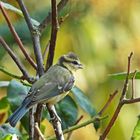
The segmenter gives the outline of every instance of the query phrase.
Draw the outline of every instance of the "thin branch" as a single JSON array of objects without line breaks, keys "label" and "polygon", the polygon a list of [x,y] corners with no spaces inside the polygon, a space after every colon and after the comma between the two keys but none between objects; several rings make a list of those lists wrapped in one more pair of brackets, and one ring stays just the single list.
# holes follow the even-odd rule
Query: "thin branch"
[{"label": "thin branch", "polygon": [[[49,24],[51,22],[52,12],[49,12],[48,16],[45,18],[39,26],[39,31],[42,32],[43,32],[43,31]],[[57,7],[59,13],[64,7],[65,7],[69,0],[62,0],[58,3]]]},{"label": "thin branch", "polygon": [[[83,119],[83,115],[81,115],[75,123],[74,125],[76,125]],[[70,138],[72,134],[73,131],[69,132],[67,137],[66,140],[70,140]]]},{"label": "thin branch", "polygon": [[116,95],[117,95],[118,91],[117,89],[113,94],[110,95],[107,101],[101,110],[98,114],[100,117],[106,109],[110,104]]},{"label": "thin branch", "polygon": [[50,39],[44,50],[43,55],[43,60],[45,60],[46,55],[49,50],[50,44]]},{"label": "thin branch", "polygon": [[32,39],[33,43],[34,52],[37,64],[37,72],[39,75],[40,76],[44,74],[43,61],[42,54],[41,54],[40,39],[40,34],[37,28],[36,29],[32,23],[30,16],[25,6],[23,1],[21,0],[17,0],[18,3],[21,9],[27,24],[30,32],[31,34]]},{"label": "thin branch", "polygon": [[125,81],[122,92],[120,99],[120,100],[116,109],[111,119],[103,133],[100,137],[100,140],[104,140],[110,131],[110,130],[114,124],[118,116],[121,109],[124,104],[124,100],[127,92],[128,84],[129,76],[130,72],[130,68],[131,60],[133,54],[132,51],[128,57],[128,66],[127,73]]},{"label": "thin branch", "polygon": [[17,33],[15,29],[10,20],[8,15],[3,7],[1,1],[0,4],[0,8],[7,23],[12,34],[14,38],[21,50],[28,61],[33,67],[34,68],[36,69],[37,67],[35,63],[31,57],[29,55],[24,47],[24,46],[21,40],[20,39],[20,38]]},{"label": "thin branch", "polygon": [[42,140],[45,140],[44,136],[39,128],[38,123],[35,123],[35,127],[39,135]]},{"label": "thin branch", "polygon": [[11,49],[8,45],[1,36],[0,38],[0,42],[3,47],[8,53],[17,65],[20,70],[21,71],[23,75],[21,79],[24,79],[31,83],[33,82],[33,78],[29,77],[29,75],[27,71],[20,61]]},{"label": "thin branch", "polygon": [[7,70],[3,67],[0,66],[0,71],[13,78],[20,80],[22,79],[22,76],[20,76],[10,73],[9,70]]},{"label": "thin branch", "polygon": [[57,32],[59,27],[58,18],[57,8],[56,4],[56,0],[51,0],[52,5],[51,10],[52,8],[52,21],[51,36],[49,50],[49,52],[46,66],[46,70],[52,65],[54,56],[55,49],[57,36]]},{"label": "thin branch", "polygon": [[55,133],[56,139],[59,140],[64,140],[63,131],[62,130],[60,121],[58,119],[54,119],[57,117],[55,116],[56,112],[55,107],[52,105],[47,105],[48,110],[51,118],[52,118],[52,123]]},{"label": "thin branch", "polygon": [[[100,117],[98,115],[94,117],[89,120],[77,125],[70,127],[69,128],[64,130],[63,133],[64,134],[65,134],[78,129],[86,126],[97,121],[100,121],[105,119],[109,117],[108,116]],[[49,136],[47,140],[53,140],[57,137],[55,136],[51,136],[50,138]]]},{"label": "thin branch", "polygon": [[140,96],[139,98],[129,99],[124,99],[122,103],[125,104],[130,104],[140,102]]}]

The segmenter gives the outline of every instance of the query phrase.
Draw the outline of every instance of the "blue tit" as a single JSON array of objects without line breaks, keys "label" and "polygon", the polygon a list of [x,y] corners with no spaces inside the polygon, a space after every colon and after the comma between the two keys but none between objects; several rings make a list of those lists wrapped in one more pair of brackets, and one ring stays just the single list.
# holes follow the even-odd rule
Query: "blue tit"
[{"label": "blue tit", "polygon": [[79,59],[76,54],[75,54],[71,52],[67,54],[60,57],[57,63],[49,68],[49,70],[34,83],[31,88],[28,95],[25,98],[19,108],[17,108],[15,112],[8,118],[8,123],[9,121],[10,125],[14,127],[20,119],[24,116],[27,111],[35,105],[39,103],[44,103],[49,105],[53,105],[55,104],[64,98],[69,92],[73,86],[74,84],[75,79],[74,78],[73,72],[79,69],[83,68],[83,65],[81,64]]}]

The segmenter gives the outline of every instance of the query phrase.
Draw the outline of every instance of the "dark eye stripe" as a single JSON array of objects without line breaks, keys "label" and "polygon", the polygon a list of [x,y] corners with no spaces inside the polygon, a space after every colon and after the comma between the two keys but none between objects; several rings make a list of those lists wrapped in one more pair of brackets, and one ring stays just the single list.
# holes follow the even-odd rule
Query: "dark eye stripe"
[{"label": "dark eye stripe", "polygon": [[79,62],[75,61],[70,62],[76,65],[78,65],[78,63]]}]

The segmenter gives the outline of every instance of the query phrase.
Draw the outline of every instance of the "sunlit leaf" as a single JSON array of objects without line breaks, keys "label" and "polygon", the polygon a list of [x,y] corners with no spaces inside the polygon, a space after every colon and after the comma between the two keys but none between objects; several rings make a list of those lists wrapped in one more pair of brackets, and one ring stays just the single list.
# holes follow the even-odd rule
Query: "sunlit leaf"
[{"label": "sunlit leaf", "polygon": [[[86,112],[92,117],[95,117],[93,116],[97,115],[97,111],[96,110],[93,106],[89,100],[85,95],[82,90],[75,86],[74,86],[71,90],[73,94],[75,97],[76,101],[82,109]],[[94,123],[94,126],[96,130],[99,128],[100,124],[100,122],[98,121]]]},{"label": "sunlit leaf", "polygon": [[[124,72],[120,73],[111,74],[108,76],[114,79],[121,80],[127,79],[126,78],[127,73],[126,72]],[[140,72],[137,72],[135,78],[136,79],[140,79]],[[129,79],[132,79],[134,75],[134,72],[131,72],[129,76]]]},{"label": "sunlit leaf", "polygon": [[74,125],[75,121],[76,122],[78,114],[78,111],[77,106],[73,99],[69,96],[66,96],[62,101],[61,100],[57,106],[57,111],[61,119],[62,123],[62,124],[63,129],[65,129],[69,127],[70,126]]},{"label": "sunlit leaf", "polygon": [[0,81],[0,87],[7,87],[9,85],[9,81]]},{"label": "sunlit leaf", "polygon": [[135,140],[140,140],[140,115],[137,122],[137,123],[133,131],[132,138],[130,139]]},{"label": "sunlit leaf", "polygon": [[[7,3],[3,2],[1,2],[2,5],[5,9],[10,10],[23,17],[24,17],[22,13],[22,11],[15,7]],[[36,26],[39,26],[40,23],[36,20],[31,18],[32,23]]]},{"label": "sunlit leaf", "polygon": [[75,86],[71,89],[71,90],[76,100],[76,101],[84,111],[88,113],[91,117],[95,116],[97,113],[96,109],[95,109],[89,100],[85,95],[82,90]]},{"label": "sunlit leaf", "polygon": [[9,102],[8,102],[6,97],[3,97],[0,101],[0,124],[2,124],[7,120],[9,107]]}]

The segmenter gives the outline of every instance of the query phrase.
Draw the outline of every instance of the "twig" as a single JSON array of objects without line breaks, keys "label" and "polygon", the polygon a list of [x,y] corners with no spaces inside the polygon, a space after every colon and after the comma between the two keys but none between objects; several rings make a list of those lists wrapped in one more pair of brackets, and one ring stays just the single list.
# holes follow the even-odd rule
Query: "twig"
[{"label": "twig", "polygon": [[34,52],[37,64],[37,71],[39,75],[40,76],[44,74],[43,61],[42,54],[41,54],[40,39],[40,35],[38,29],[33,26],[35,25],[33,25],[29,14],[25,6],[23,1],[21,0],[17,0],[19,5],[21,9],[27,24],[30,32],[31,34],[32,39],[33,43]]},{"label": "twig", "polygon": [[[81,115],[75,123],[74,125],[76,125],[83,119],[83,115]],[[73,131],[69,132],[67,137],[66,140],[70,140],[70,138],[72,134]]]},{"label": "twig", "polygon": [[35,123],[35,127],[37,131],[40,136],[41,139],[44,140],[45,140],[44,136],[39,128],[38,123]]},{"label": "twig", "polygon": [[17,65],[20,70],[21,71],[23,75],[21,79],[24,79],[31,83],[33,82],[33,78],[29,77],[29,75],[27,71],[20,61],[11,49],[8,45],[1,36],[0,38],[0,42],[1,44],[11,57]]},{"label": "twig", "polygon": [[[37,74],[38,72],[39,76],[42,76],[44,74],[43,61],[43,60],[41,52],[40,41],[40,34],[37,28],[35,28],[31,21],[31,19],[29,14],[25,6],[23,1],[21,0],[17,0],[20,7],[24,16],[25,20],[27,24],[32,38],[34,51],[35,56],[37,64]],[[39,123],[37,124],[40,125],[41,113],[42,109],[40,109],[40,106],[43,106],[40,104],[38,104],[36,109],[35,118],[35,122]],[[30,132],[35,134],[30,134],[33,135],[34,135],[34,139],[39,139],[38,135],[36,135],[33,130],[35,128],[29,128],[33,131]],[[33,116],[31,114],[30,119],[31,122],[33,118],[33,120],[34,120]],[[30,111],[32,110],[33,112],[34,108],[34,106]],[[38,115],[38,111],[40,112]],[[37,109],[39,108],[40,110]]]},{"label": "twig", "polygon": [[56,42],[58,27],[59,29],[58,16],[56,2],[56,0],[51,0],[52,5],[51,10],[52,8],[52,21],[51,36],[49,50],[49,52],[46,66],[46,70],[52,65],[54,56]]},{"label": "twig", "polygon": [[36,69],[37,67],[35,63],[31,57],[29,55],[24,47],[24,46],[21,40],[20,39],[20,38],[17,33],[9,18],[8,15],[4,9],[1,2],[0,3],[0,8],[7,23],[11,32],[12,33],[14,38],[21,50],[28,61],[33,67],[34,68]]},{"label": "twig", "polygon": [[[56,0],[51,0],[51,8],[52,12],[51,23],[52,21],[51,36],[49,50],[48,58],[47,61],[46,70],[48,70],[48,68],[52,65],[54,56],[55,49],[57,36],[57,32],[59,27],[58,18],[58,14]],[[55,118],[51,120],[53,121],[52,122],[55,133],[57,140],[64,140],[63,132],[62,131],[61,124],[57,118],[57,120],[55,119],[56,115],[55,117],[56,111],[54,105],[47,105],[48,110],[51,118]]]},{"label": "twig", "polygon": [[[89,120],[77,125],[70,127],[69,128],[64,130],[63,133],[64,134],[65,134],[78,129],[86,126],[97,121],[98,120],[99,121],[100,119],[100,121],[105,119],[109,116],[101,117],[100,118],[97,114],[97,116],[95,116]],[[56,136],[52,136],[48,138],[48,140],[52,140],[56,138]]]},{"label": "twig", "polygon": [[136,69],[134,72],[134,74],[132,78],[132,95],[131,99],[135,98],[134,97],[134,92],[135,94],[134,89],[134,82],[137,71]]},{"label": "twig", "polygon": [[62,130],[60,121],[57,119],[58,120],[54,119],[57,117],[55,116],[56,112],[55,107],[52,105],[48,106],[50,105],[47,105],[48,110],[51,118],[52,118],[52,124],[55,132],[56,138],[58,140],[64,140],[63,131]]},{"label": "twig", "polygon": [[130,72],[130,68],[131,60],[133,54],[132,51],[128,57],[128,66],[127,73],[124,85],[120,99],[120,100],[116,109],[109,123],[103,133],[100,137],[100,140],[104,140],[110,131],[110,130],[114,124],[118,116],[121,109],[124,104],[125,97],[127,92],[128,85],[128,81]]},{"label": "twig", "polygon": [[114,91],[114,92],[112,95],[111,93],[107,101],[101,110],[98,114],[100,117],[106,109],[110,104],[114,98],[117,94],[118,92],[118,90]]},{"label": "twig", "polygon": [[13,78],[20,80],[22,79],[22,76],[19,76],[11,73],[3,67],[0,66],[0,71]]},{"label": "twig", "polygon": [[[51,21],[52,12],[49,12],[48,16],[45,18],[39,26],[39,31],[42,32],[43,32],[43,31],[48,25]],[[57,7],[59,13],[64,7],[65,7],[69,0],[62,0],[58,3]]]},{"label": "twig", "polygon": [[50,39],[48,43],[49,44],[47,44],[43,53],[43,60],[45,60],[46,55],[49,50],[50,44]]}]

